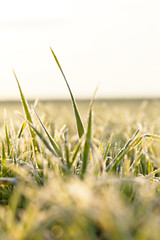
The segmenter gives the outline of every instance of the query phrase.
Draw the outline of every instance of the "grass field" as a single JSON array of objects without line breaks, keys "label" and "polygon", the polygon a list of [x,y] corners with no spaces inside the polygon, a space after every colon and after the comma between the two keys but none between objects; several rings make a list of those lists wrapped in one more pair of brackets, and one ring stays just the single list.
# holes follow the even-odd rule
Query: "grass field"
[{"label": "grass field", "polygon": [[0,231],[0,240],[50,240],[54,239],[75,240],[120,240],[150,240],[159,239],[160,233],[160,116],[160,100],[115,100],[79,101],[77,104],[60,65],[52,49],[52,53],[63,76],[69,91],[71,101],[56,101],[32,103],[27,102],[15,73],[15,77],[19,89],[21,104],[5,102],[0,104]]},{"label": "grass field", "polygon": [[[47,239],[149,239],[159,239],[160,233],[159,227],[160,219],[160,186],[159,182],[160,160],[160,131],[160,100],[96,100],[93,107],[92,128],[91,138],[87,141],[85,135],[79,138],[74,114],[71,101],[40,101],[35,108],[36,114],[32,108],[33,102],[29,104],[33,123],[37,131],[32,137],[30,130],[34,130],[30,125],[20,132],[21,126],[28,121],[14,111],[19,110],[25,118],[21,103],[10,103],[5,102],[0,104],[1,114],[1,148],[0,209],[0,239]],[[78,101],[79,110],[86,130],[88,125],[88,117],[89,101]],[[82,175],[82,171],[86,144],[88,144],[88,153],[86,167]],[[59,156],[57,156],[54,145],[48,135],[52,138],[59,150]],[[40,118],[43,124],[37,119],[36,112]],[[6,114],[2,112],[6,107]],[[34,136],[36,143],[32,142]],[[39,150],[34,148],[38,145]]]}]

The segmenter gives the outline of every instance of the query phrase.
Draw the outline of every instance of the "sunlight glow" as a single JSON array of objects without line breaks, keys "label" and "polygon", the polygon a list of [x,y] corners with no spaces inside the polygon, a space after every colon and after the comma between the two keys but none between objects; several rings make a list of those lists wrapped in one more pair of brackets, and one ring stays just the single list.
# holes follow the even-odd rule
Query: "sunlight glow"
[{"label": "sunlight glow", "polygon": [[160,18],[160,2],[155,0],[150,0],[146,1],[142,0],[129,1],[125,0],[119,1],[118,0],[108,1],[103,0],[97,1],[59,0],[33,1],[7,0],[0,3],[0,79],[1,83],[0,94],[0,99],[6,99],[19,98],[18,89],[12,71],[13,67],[18,77],[26,97],[31,98],[61,98],[69,97],[67,89],[50,51],[49,47],[52,46],[60,62],[73,91],[76,97],[91,97],[98,83],[100,82],[100,87],[98,93],[98,97],[156,97],[160,96],[160,49],[159,45],[160,39],[160,30],[159,26]]}]

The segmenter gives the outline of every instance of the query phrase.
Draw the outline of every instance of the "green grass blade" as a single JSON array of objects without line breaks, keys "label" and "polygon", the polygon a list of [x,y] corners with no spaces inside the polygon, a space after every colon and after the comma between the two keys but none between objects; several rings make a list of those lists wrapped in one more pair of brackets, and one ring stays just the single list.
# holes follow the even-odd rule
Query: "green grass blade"
[{"label": "green grass blade", "polygon": [[88,158],[90,149],[89,141],[91,141],[92,125],[92,108],[90,108],[88,120],[88,124],[87,129],[86,138],[84,147],[83,158],[82,166],[81,177],[83,180],[86,171]]},{"label": "green grass blade", "polygon": [[99,149],[96,145],[96,144],[91,141],[88,140],[90,147],[90,148],[92,151],[92,160],[94,167],[94,175],[98,175],[103,173],[104,169],[103,158],[104,157],[100,154]]},{"label": "green grass blade", "polygon": [[132,138],[128,140],[128,141],[125,145],[119,152],[113,160],[107,167],[106,171],[109,172],[107,171],[112,171],[112,170],[114,166],[119,164],[123,159],[126,154],[132,149],[140,143],[142,138],[141,136],[138,136],[139,130],[137,130],[134,134]]},{"label": "green grass blade", "polygon": [[26,101],[21,88],[17,77],[14,71],[13,71],[15,78],[17,82],[20,93],[22,103],[25,113],[26,117],[29,122],[33,123],[32,120],[30,113],[28,103],[27,105],[27,101]]},{"label": "green grass blade", "polygon": [[7,149],[7,153],[9,157],[10,155],[10,142],[8,132],[7,126],[5,124],[5,133],[6,137]]},{"label": "green grass blade", "polygon": [[2,140],[2,160],[6,159],[5,146],[4,142]]},{"label": "green grass blade", "polygon": [[80,149],[82,142],[82,138],[81,138],[74,148],[73,150],[73,154],[70,161],[71,165],[72,166],[76,159]]},{"label": "green grass blade", "polygon": [[[14,71],[13,71],[15,78],[17,82],[20,93],[22,103],[26,117],[26,119],[29,121],[27,122],[33,123],[30,112],[29,107],[27,101],[26,101],[21,88],[17,77]],[[35,134],[30,127],[29,127],[31,135],[34,148],[35,152],[37,152],[37,150],[40,151],[38,143],[37,143]]]},{"label": "green grass blade", "polygon": [[34,125],[32,123],[28,122],[29,126],[33,129],[36,134],[41,140],[48,149],[48,150],[54,154],[54,156],[58,157],[57,156],[57,155],[50,146],[50,145],[43,135],[38,131],[36,127],[34,127]]},{"label": "green grass blade", "polygon": [[71,164],[70,163],[70,157],[69,144],[66,136],[64,136],[64,149],[65,157],[68,169],[69,167],[70,169]]},{"label": "green grass blade", "polygon": [[142,137],[147,138],[154,139],[152,140],[160,141],[160,136],[155,134],[143,134]]},{"label": "green grass blade", "polygon": [[160,168],[157,169],[149,173],[146,177],[146,178],[150,177],[154,177],[156,175],[154,174],[160,173]]},{"label": "green grass blade", "polygon": [[61,152],[57,144],[52,137],[42,122],[39,116],[34,108],[33,108],[36,115],[42,127],[47,135],[48,138],[52,146],[56,152],[59,157],[61,157]]},{"label": "green grass blade", "polygon": [[79,138],[81,138],[84,132],[84,128],[83,125],[78,109],[74,98],[71,90],[67,80],[62,69],[60,64],[54,52],[50,46],[51,51],[58,66],[62,74],[67,86],[70,93],[71,98],[74,110],[76,121],[77,127]]},{"label": "green grass blade", "polygon": [[112,135],[111,135],[108,141],[106,148],[104,152],[103,159],[104,162],[106,158],[109,152],[109,151],[111,144],[112,139]]},{"label": "green grass blade", "polygon": [[18,133],[17,138],[20,138],[23,132],[26,127],[27,123],[24,121],[22,124],[22,125]]},{"label": "green grass blade", "polygon": [[97,87],[94,92],[93,96],[91,100],[89,110],[88,123],[86,135],[85,145],[84,146],[83,159],[82,166],[81,177],[83,180],[86,171],[88,158],[90,149],[90,145],[92,132],[92,111],[93,101],[94,101],[97,90]]}]

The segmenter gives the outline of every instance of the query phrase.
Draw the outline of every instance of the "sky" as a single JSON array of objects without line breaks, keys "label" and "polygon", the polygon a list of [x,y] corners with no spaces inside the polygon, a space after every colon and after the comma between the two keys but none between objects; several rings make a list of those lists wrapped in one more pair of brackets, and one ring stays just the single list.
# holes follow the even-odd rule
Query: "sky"
[{"label": "sky", "polygon": [[69,98],[69,93],[62,76],[50,51],[50,45],[59,60],[73,93],[76,98],[91,98],[98,85],[97,97],[113,98],[126,97],[160,97],[160,0],[154,0],[58,0],[6,0],[4,1],[0,0],[0,99],[5,100],[10,99],[19,99],[19,94],[17,85],[12,70],[14,69],[18,78],[24,94],[28,99],[63,98]]}]

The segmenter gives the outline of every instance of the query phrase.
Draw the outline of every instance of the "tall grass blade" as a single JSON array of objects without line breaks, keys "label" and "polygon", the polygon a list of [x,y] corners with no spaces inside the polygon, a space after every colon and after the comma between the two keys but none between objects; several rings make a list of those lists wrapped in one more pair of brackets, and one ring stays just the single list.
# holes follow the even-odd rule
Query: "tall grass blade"
[{"label": "tall grass blade", "polygon": [[119,152],[110,164],[108,165],[106,170],[107,172],[112,170],[114,166],[119,164],[123,159],[126,154],[133,148],[139,144],[141,142],[142,138],[141,136],[138,136],[139,130],[139,128],[134,134],[132,138],[128,140],[128,141],[125,145]]},{"label": "tall grass blade", "polygon": [[104,152],[103,159],[104,162],[106,158],[109,152],[109,151],[111,144],[112,138],[112,134],[109,139],[108,143]]},{"label": "tall grass blade", "polygon": [[84,175],[86,171],[87,163],[89,154],[90,146],[88,140],[90,141],[91,139],[91,134],[92,118],[92,110],[91,108],[89,112],[88,123],[86,137],[84,148],[83,157],[82,167],[81,176],[82,180],[84,177]]},{"label": "tall grass blade", "polygon": [[93,102],[95,98],[96,93],[98,88],[96,88],[90,103],[89,111],[88,122],[87,130],[86,134],[86,138],[84,147],[83,158],[82,166],[81,177],[83,180],[86,171],[88,158],[90,149],[90,145],[92,133],[92,110]]},{"label": "tall grass blade", "polygon": [[32,123],[32,119],[30,113],[29,107],[27,103],[27,101],[26,101],[21,88],[17,77],[15,72],[13,71],[15,78],[17,82],[20,93],[22,103],[26,116],[27,120]]},{"label": "tall grass blade", "polygon": [[92,110],[93,100],[92,98],[90,105],[88,120],[88,123],[86,136],[83,155],[82,169],[81,173],[81,177],[83,180],[86,171],[88,158],[90,149],[90,145],[89,142],[91,141],[92,129]]},{"label": "tall grass blade", "polygon": [[41,140],[50,152],[54,154],[54,156],[58,157],[57,156],[57,155],[50,146],[50,145],[43,135],[38,131],[36,127],[34,127],[34,125],[32,123],[28,122],[29,126],[33,129],[36,134]]},{"label": "tall grass blade", "polygon": [[[27,101],[26,101],[21,88],[17,77],[15,72],[13,71],[15,78],[17,82],[20,93],[22,104],[25,112],[26,118],[29,121],[27,122],[33,123],[30,112],[29,107]],[[33,145],[35,152],[39,151],[40,153],[40,149],[38,143],[37,143],[35,134],[30,127],[29,127],[32,139]]]},{"label": "tall grass blade", "polygon": [[74,110],[76,121],[77,127],[79,138],[81,138],[84,132],[84,128],[83,125],[78,109],[74,98],[71,90],[67,80],[62,69],[60,64],[54,52],[50,46],[51,51],[58,66],[62,74],[67,86],[70,93],[71,98]]},{"label": "tall grass blade", "polygon": [[143,134],[142,137],[147,138],[154,139],[152,140],[160,141],[160,136],[155,134]]},{"label": "tall grass blade", "polygon": [[66,160],[67,166],[70,170],[71,163],[70,165],[70,154],[69,143],[67,139],[67,131],[65,131],[63,135],[64,147],[64,155]]},{"label": "tall grass blade", "polygon": [[98,147],[91,141],[88,140],[88,141],[90,145],[91,153],[92,157],[92,161],[94,165],[94,174],[98,175],[103,173],[104,169],[104,163],[103,158],[99,151]]},{"label": "tall grass blade", "polygon": [[2,160],[6,159],[5,146],[4,142],[2,140]]},{"label": "tall grass blade", "polygon": [[23,132],[26,127],[27,123],[25,122],[23,122],[21,127],[18,133],[17,138],[20,138]]},{"label": "tall grass blade", "polygon": [[8,132],[7,126],[5,124],[5,133],[6,137],[7,149],[7,153],[9,157],[10,155],[10,144],[11,146],[10,142]]},{"label": "tall grass blade", "polygon": [[56,152],[59,157],[61,157],[61,152],[57,144],[52,137],[42,122],[39,116],[34,108],[33,108],[36,115],[42,127],[47,135],[48,138],[52,146]]},{"label": "tall grass blade", "polygon": [[82,140],[83,136],[76,145],[73,150],[73,155],[71,157],[70,161],[71,167],[75,161],[77,157],[79,152],[80,152],[80,148],[82,143]]}]

